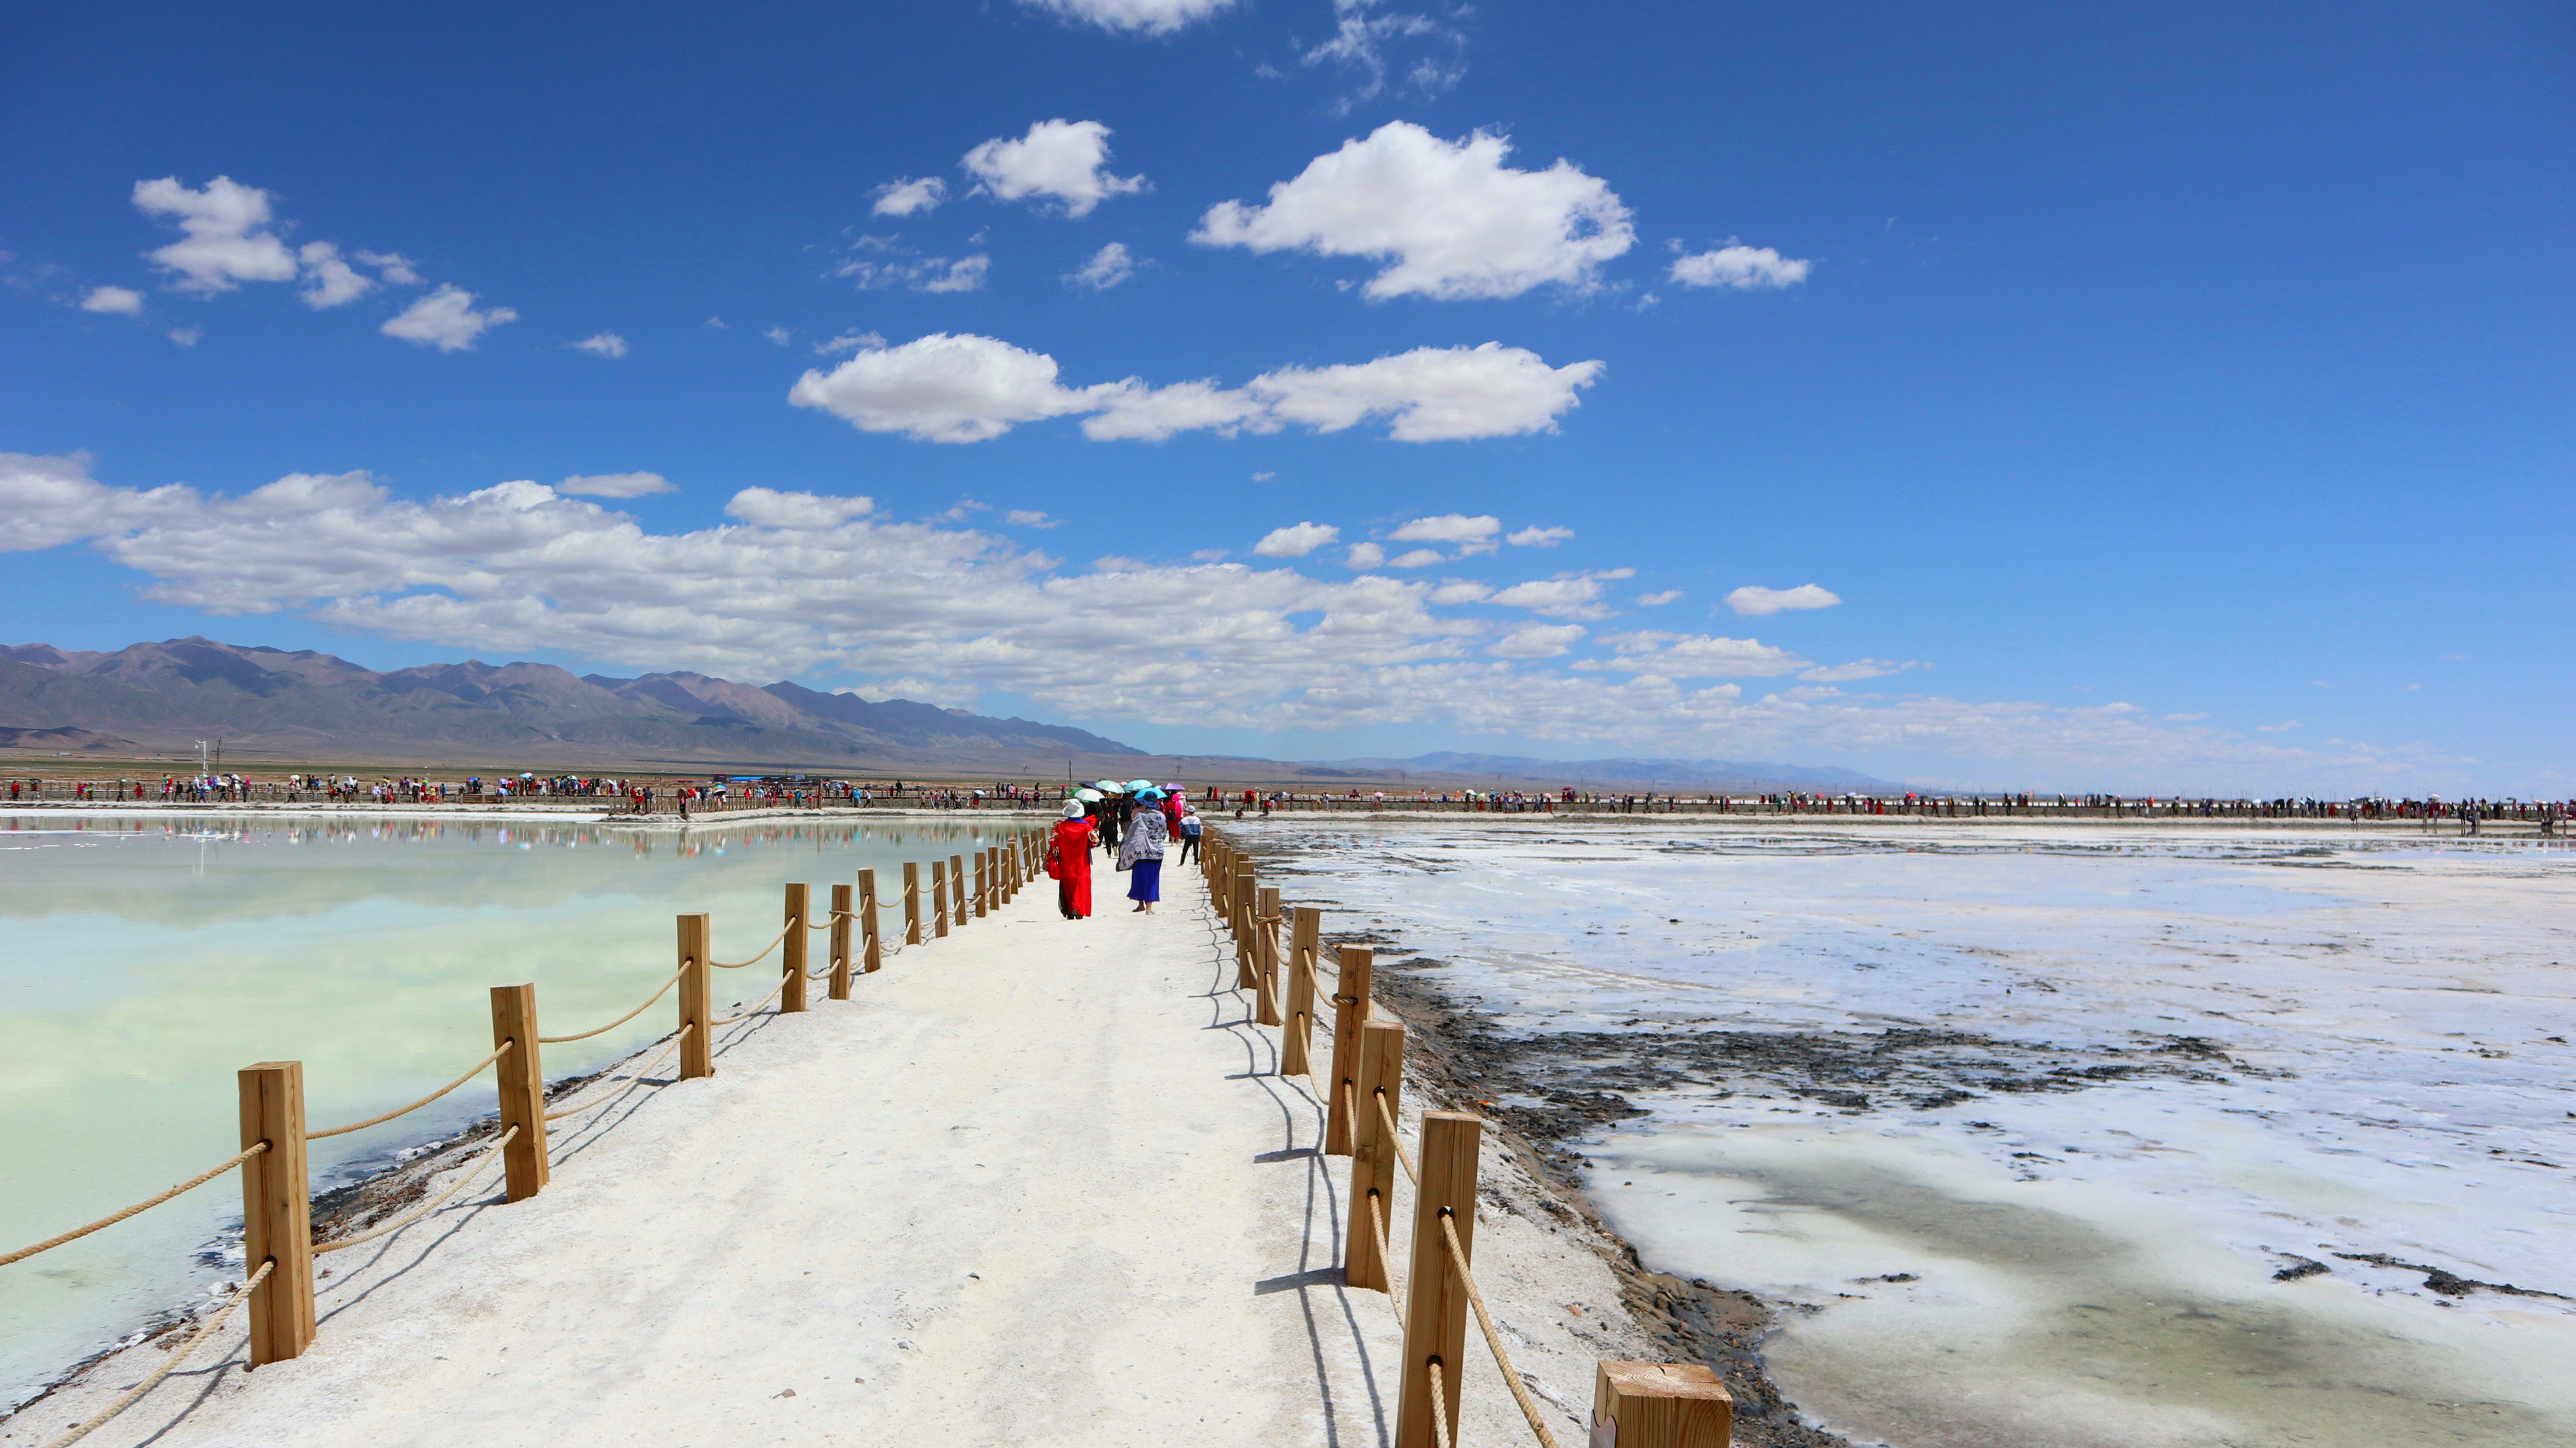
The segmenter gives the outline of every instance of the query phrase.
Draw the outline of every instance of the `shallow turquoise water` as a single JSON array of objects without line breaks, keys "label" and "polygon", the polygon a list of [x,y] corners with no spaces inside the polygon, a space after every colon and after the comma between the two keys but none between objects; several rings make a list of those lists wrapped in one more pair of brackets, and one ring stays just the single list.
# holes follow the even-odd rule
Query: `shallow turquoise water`
[{"label": "shallow turquoise water", "polygon": [[[13,1249],[157,1192],[236,1151],[236,1071],[259,1060],[302,1060],[314,1127],[367,1117],[438,1087],[490,1049],[488,986],[535,981],[543,1032],[562,1035],[617,1016],[658,986],[672,971],[675,914],[711,912],[717,959],[747,957],[778,931],[784,882],[811,883],[818,907],[860,868],[878,869],[890,935],[900,929],[900,862],[969,851],[1012,828],[1009,818],[869,824],[779,822],[679,834],[599,825],[334,818],[86,818],[52,814],[0,816],[0,1137],[11,1157],[0,1177],[0,1250]],[[16,1403],[54,1371],[228,1276],[217,1244],[240,1221],[239,1186],[228,1176],[129,1221],[0,1272],[0,1407]],[[493,1110],[489,1073],[427,1109],[312,1147],[316,1189],[331,1187]],[[676,1007],[668,996],[629,1025],[587,1041],[545,1048],[548,1079],[589,1072],[670,1031]],[[776,978],[766,965],[718,975],[716,1005],[758,997]]]}]

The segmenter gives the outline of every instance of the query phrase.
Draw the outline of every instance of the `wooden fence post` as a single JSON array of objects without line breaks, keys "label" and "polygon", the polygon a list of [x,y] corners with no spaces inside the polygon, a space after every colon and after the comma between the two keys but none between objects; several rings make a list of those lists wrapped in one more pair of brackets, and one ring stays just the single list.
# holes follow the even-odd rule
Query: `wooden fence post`
[{"label": "wooden fence post", "polygon": [[[1469,1305],[1465,1284],[1448,1250],[1442,1222],[1454,1226],[1462,1255],[1472,1264],[1480,1119],[1464,1112],[1424,1112],[1416,1165],[1419,1174],[1407,1287],[1405,1338],[1395,1448],[1435,1448],[1431,1414],[1437,1410],[1452,1430],[1445,1436],[1454,1443],[1460,1391],[1465,1374],[1465,1332]],[[1428,1367],[1436,1360],[1441,1366],[1440,1390],[1435,1399]]]},{"label": "wooden fence post", "polygon": [[1344,1086],[1356,1086],[1360,1066],[1362,1030],[1369,1020],[1373,949],[1345,945],[1338,950],[1339,972],[1334,998],[1335,1023],[1331,1047],[1328,1121],[1324,1151],[1332,1155],[1352,1155],[1355,1126],[1348,1112],[1349,1100]]},{"label": "wooden fence post", "polygon": [[1239,988],[1257,989],[1259,983],[1257,966],[1254,960],[1251,916],[1254,908],[1256,884],[1253,864],[1247,860],[1237,860],[1234,864],[1229,896],[1231,924],[1236,948]]},{"label": "wooden fence post", "polygon": [[1379,1252],[1376,1228],[1382,1222],[1391,1240],[1395,1222],[1393,1208],[1398,1159],[1374,1103],[1377,1092],[1384,1091],[1388,1116],[1400,1116],[1405,1028],[1397,1022],[1369,1022],[1362,1028],[1351,1106],[1352,1137],[1351,1200],[1345,1264],[1345,1284],[1385,1292],[1391,1290],[1387,1264]]},{"label": "wooden fence post", "polygon": [[544,1126],[544,1097],[534,984],[490,987],[490,1001],[494,1044],[513,1043],[495,1062],[500,1129],[518,1128],[518,1134],[504,1150],[507,1200],[515,1202],[534,1196],[548,1183],[550,1172]]},{"label": "wooden fence post", "polygon": [[846,1000],[850,998],[852,967],[851,947],[854,904],[854,892],[850,885],[834,884],[831,891],[831,915],[828,945],[831,970],[828,990],[830,1000]]},{"label": "wooden fence post", "polygon": [[962,927],[969,923],[969,903],[966,896],[967,881],[962,855],[952,854],[948,860],[950,887],[950,897],[956,925]]},{"label": "wooden fence post", "polygon": [[919,866],[917,862],[906,862],[903,867],[904,889],[904,908],[906,923],[904,943],[908,945],[919,945],[923,939],[921,920]]},{"label": "wooden fence post", "polygon": [[241,1165],[245,1214],[245,1277],[269,1260],[276,1262],[268,1278],[253,1291],[248,1308],[249,1351],[252,1367],[297,1358],[315,1334],[309,1188],[301,1062],[263,1062],[238,1072],[240,1143],[244,1149],[266,1142],[269,1149]]},{"label": "wooden fence post", "polygon": [[931,861],[932,884],[931,897],[934,939],[946,938],[950,930],[947,896],[947,864],[935,858]]},{"label": "wooden fence post", "polygon": [[802,883],[790,883],[785,886],[783,921],[786,927],[783,945],[781,970],[784,981],[780,1002],[781,1013],[806,1011],[808,945],[811,932],[808,928],[810,905],[810,886]]},{"label": "wooden fence post", "polygon": [[987,901],[990,884],[988,865],[988,852],[979,849],[973,856],[973,878],[972,917],[978,919],[984,918],[988,915]]},{"label": "wooden fence post", "polygon": [[1277,924],[1281,891],[1276,887],[1262,887],[1256,892],[1253,909],[1254,954],[1257,977],[1256,997],[1257,1019],[1260,1024],[1274,1026],[1282,1025],[1279,1001],[1278,939]]},{"label": "wooden fence post", "polygon": [[711,918],[704,913],[677,916],[677,948],[680,977],[678,993],[679,1028],[688,1032],[680,1047],[680,1080],[709,1077],[714,1074],[710,1000],[711,992],[711,969],[708,952],[711,935]]},{"label": "wooden fence post", "polygon": [[881,967],[881,943],[876,875],[873,868],[858,871],[860,906],[860,926],[864,955],[864,973],[876,972]]},{"label": "wooden fence post", "polygon": [[1598,1362],[1592,1419],[1594,1442],[1601,1442],[1604,1424],[1611,1429],[1607,1441],[1619,1448],[1726,1448],[1731,1440],[1732,1398],[1709,1367],[1695,1363]]},{"label": "wooden fence post", "polygon": [[1296,907],[1287,968],[1286,1028],[1283,1042],[1281,1074],[1312,1076],[1311,1051],[1315,1004],[1314,945],[1319,933],[1320,911],[1317,907]]}]

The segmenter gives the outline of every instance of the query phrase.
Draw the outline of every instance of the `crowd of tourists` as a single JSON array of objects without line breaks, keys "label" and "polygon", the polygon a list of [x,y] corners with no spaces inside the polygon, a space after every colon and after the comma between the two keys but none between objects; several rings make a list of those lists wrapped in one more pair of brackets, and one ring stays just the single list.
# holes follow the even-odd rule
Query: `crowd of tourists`
[{"label": "crowd of tourists", "polygon": [[1183,786],[1135,779],[1068,788],[1059,819],[1049,832],[1045,853],[1045,872],[1058,883],[1059,911],[1068,920],[1088,919],[1092,912],[1091,883],[1092,855],[1097,850],[1131,878],[1127,893],[1133,913],[1152,914],[1161,897],[1161,870],[1166,859],[1174,855],[1183,863],[1197,859],[1202,833],[1202,823]]}]

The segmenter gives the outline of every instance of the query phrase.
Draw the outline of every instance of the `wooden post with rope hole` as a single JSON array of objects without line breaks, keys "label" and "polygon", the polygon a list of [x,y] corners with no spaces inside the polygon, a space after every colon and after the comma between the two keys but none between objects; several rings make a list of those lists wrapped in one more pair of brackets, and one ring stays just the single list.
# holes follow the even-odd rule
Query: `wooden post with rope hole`
[{"label": "wooden post with rope hole", "polygon": [[519,1130],[503,1150],[507,1200],[515,1202],[537,1195],[549,1181],[550,1171],[543,1121],[544,1097],[534,984],[489,988],[494,1047],[511,1044],[495,1061],[500,1130]]},{"label": "wooden post with rope hole", "polygon": [[1312,1076],[1311,1052],[1315,1007],[1314,946],[1319,934],[1320,909],[1302,905],[1294,910],[1287,969],[1286,1024],[1280,1071],[1282,1075]]},{"label": "wooden post with rope hole", "polygon": [[810,900],[810,886],[803,883],[790,883],[785,886],[783,917],[785,929],[781,962],[783,982],[779,1008],[781,1013],[802,1012],[807,1009],[806,998]]},{"label": "wooden post with rope hole", "polygon": [[904,889],[904,908],[906,923],[904,944],[917,945],[923,941],[920,906],[921,899],[918,862],[905,862],[903,867]]},{"label": "wooden post with rope hole", "polygon": [[948,859],[951,890],[951,902],[954,908],[955,924],[961,928],[970,922],[969,903],[967,896],[967,880],[962,854],[952,854]]},{"label": "wooden post with rope hole", "polygon": [[1697,1364],[1604,1361],[1597,1363],[1595,1399],[1592,1414],[1592,1442],[1623,1448],[1726,1448],[1731,1441],[1732,1397],[1708,1366]]},{"label": "wooden post with rope hole", "polygon": [[679,1048],[680,1080],[709,1077],[714,1074],[711,1014],[711,969],[708,953],[711,931],[710,915],[702,914],[677,916],[678,992],[678,1026],[687,1033]]},{"label": "wooden post with rope hole", "polygon": [[851,991],[854,893],[850,884],[836,884],[831,887],[830,907],[831,911],[828,943],[830,970],[828,994],[832,1000],[848,1000]]},{"label": "wooden post with rope hole", "polygon": [[1343,1087],[1356,1084],[1359,1070],[1362,1028],[1369,1020],[1373,949],[1345,945],[1338,950],[1339,974],[1334,998],[1335,1014],[1329,1081],[1330,1098],[1324,1152],[1329,1155],[1352,1155],[1355,1125],[1349,1113],[1349,1100]]},{"label": "wooden post with rope hole", "polygon": [[294,1359],[310,1344],[316,1331],[303,1085],[300,1062],[261,1062],[238,1072],[240,1142],[245,1150],[266,1141],[268,1149],[241,1164],[245,1216],[244,1277],[256,1272],[263,1262],[275,1261],[270,1274],[252,1293],[248,1308],[249,1354],[252,1367]]},{"label": "wooden post with rope hole", "polygon": [[[1395,1448],[1436,1448],[1431,1414],[1436,1410],[1452,1429],[1445,1437],[1453,1443],[1464,1370],[1468,1291],[1459,1264],[1451,1259],[1443,1224],[1455,1227],[1460,1255],[1472,1266],[1480,1119],[1464,1112],[1426,1112],[1421,1119],[1413,1232],[1405,1308],[1405,1331]],[[1436,1394],[1429,1367],[1436,1360],[1441,1370]]]},{"label": "wooden post with rope hole", "polygon": [[947,900],[947,867],[945,862],[934,858],[931,863],[931,898],[934,939],[945,939],[950,930]]},{"label": "wooden post with rope hole", "polygon": [[979,849],[973,857],[973,878],[972,917],[980,919],[987,917],[990,883],[987,852]]},{"label": "wooden post with rope hole", "polygon": [[1381,1220],[1392,1238],[1395,1183],[1399,1162],[1374,1102],[1378,1092],[1384,1091],[1388,1117],[1400,1117],[1405,1027],[1396,1022],[1368,1022],[1361,1030],[1352,1100],[1351,1203],[1344,1269],[1346,1286],[1391,1292],[1388,1265],[1379,1252],[1376,1225]]},{"label": "wooden post with rope hole", "polygon": [[879,922],[879,905],[875,870],[871,868],[858,871],[860,906],[860,925],[864,952],[863,973],[873,973],[881,968],[881,940]]},{"label": "wooden post with rope hole", "polygon": [[1277,926],[1280,903],[1279,887],[1261,887],[1256,893],[1253,912],[1254,952],[1257,975],[1256,1000],[1258,1022],[1263,1025],[1281,1026],[1278,949],[1279,941]]},{"label": "wooden post with rope hole", "polygon": [[1236,860],[1229,895],[1231,924],[1235,941],[1239,988],[1258,989],[1259,980],[1258,969],[1253,956],[1253,927],[1251,918],[1255,905],[1256,878],[1253,865],[1247,860]]}]

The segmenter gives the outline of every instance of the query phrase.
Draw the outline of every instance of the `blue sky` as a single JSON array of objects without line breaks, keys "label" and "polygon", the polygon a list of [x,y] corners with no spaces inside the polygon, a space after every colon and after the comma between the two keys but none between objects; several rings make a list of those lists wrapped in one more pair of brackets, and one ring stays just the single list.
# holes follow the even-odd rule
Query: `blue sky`
[{"label": "blue sky", "polygon": [[1150,747],[1314,758],[1452,748],[1574,757],[1645,753],[1848,765],[1924,783],[2058,789],[2569,793],[2570,287],[2576,26],[2562,6],[1428,6],[1324,0],[992,0],[980,6],[459,7],[415,15],[301,7],[15,7],[0,55],[0,504],[6,641],[98,648],[192,632],[397,665],[471,656],[802,681],[1074,722]]}]

